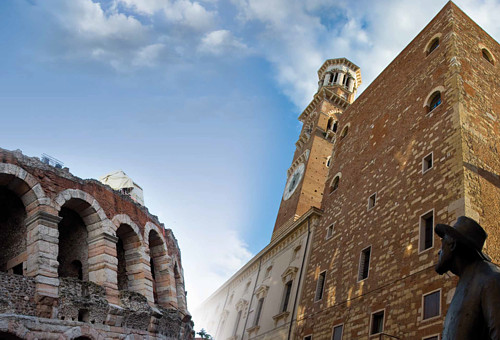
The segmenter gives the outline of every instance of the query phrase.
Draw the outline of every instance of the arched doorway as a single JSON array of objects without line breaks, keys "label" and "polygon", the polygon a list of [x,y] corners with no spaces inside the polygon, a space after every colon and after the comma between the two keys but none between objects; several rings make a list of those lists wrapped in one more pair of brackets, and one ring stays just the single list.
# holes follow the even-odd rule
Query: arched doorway
[{"label": "arched doorway", "polygon": [[26,233],[27,231],[25,222],[26,216],[26,212],[24,204],[16,193],[10,190],[5,186],[0,186],[0,250],[0,271],[7,272],[20,275],[24,275],[23,263],[26,259]]},{"label": "arched doorway", "polygon": [[140,251],[139,253],[140,242],[139,238],[132,228],[132,227],[126,224],[121,224],[116,233],[118,239],[116,247],[118,263],[117,270],[117,281],[119,290],[132,290],[129,284],[132,280],[129,280],[129,276],[133,275],[132,266],[140,260]]},{"label": "arched doorway", "polygon": [[72,199],[64,204],[58,215],[62,218],[58,225],[59,233],[59,244],[58,263],[59,261],[58,273],[59,277],[70,277],[77,278],[81,280],[88,280],[88,235],[87,228],[80,214],[88,207],[88,203],[80,200]]}]

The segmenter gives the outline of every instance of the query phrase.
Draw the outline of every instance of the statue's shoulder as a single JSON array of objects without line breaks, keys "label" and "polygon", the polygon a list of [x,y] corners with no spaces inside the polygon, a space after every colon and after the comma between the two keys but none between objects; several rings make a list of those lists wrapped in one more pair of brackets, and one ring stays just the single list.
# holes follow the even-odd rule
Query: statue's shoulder
[{"label": "statue's shoulder", "polygon": [[498,286],[500,289],[500,267],[493,263],[485,261],[481,261],[477,264],[481,278],[481,280],[485,285],[490,286]]}]

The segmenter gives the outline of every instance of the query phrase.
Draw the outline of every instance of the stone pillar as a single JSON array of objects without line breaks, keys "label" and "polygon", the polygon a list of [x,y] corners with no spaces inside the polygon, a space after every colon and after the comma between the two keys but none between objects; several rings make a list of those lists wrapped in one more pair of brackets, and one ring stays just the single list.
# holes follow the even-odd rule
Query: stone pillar
[{"label": "stone pillar", "polygon": [[343,82],[343,80],[346,75],[345,73],[341,72],[337,73],[339,74],[337,81],[338,84],[342,84]]},{"label": "stone pillar", "polygon": [[57,214],[48,212],[43,210],[37,210],[28,215],[26,219],[27,233],[27,275],[35,278],[36,285],[35,300],[37,304],[37,313],[39,317],[49,318],[56,317],[58,297],[59,280],[58,275],[58,239],[59,235],[58,228],[58,224],[61,219]]},{"label": "stone pillar", "polygon": [[92,232],[89,232],[88,249],[89,277],[89,281],[96,283],[104,287],[106,291],[106,295],[109,303],[115,304],[119,304],[119,297],[117,279],[117,265],[118,263],[116,251],[116,244],[119,239],[115,236],[104,232],[94,236]]},{"label": "stone pillar", "polygon": [[132,248],[125,250],[126,263],[128,282],[128,290],[139,293],[145,296],[149,300],[153,301],[151,275],[149,265],[149,259],[146,255],[140,244],[132,243],[126,246],[134,246]]},{"label": "stone pillar", "polygon": [[348,90],[351,92],[353,92],[354,86],[354,79],[351,77],[349,77],[347,85],[348,86]]},{"label": "stone pillar", "polygon": [[327,86],[329,84],[331,75],[330,73],[326,73],[324,79],[323,86]]}]

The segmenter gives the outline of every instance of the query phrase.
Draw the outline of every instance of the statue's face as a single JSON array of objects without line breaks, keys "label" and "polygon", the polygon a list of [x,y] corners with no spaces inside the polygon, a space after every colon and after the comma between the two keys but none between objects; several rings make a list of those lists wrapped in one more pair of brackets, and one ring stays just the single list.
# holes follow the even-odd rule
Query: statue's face
[{"label": "statue's face", "polygon": [[439,252],[439,257],[438,262],[435,268],[436,272],[441,275],[445,273],[450,270],[451,270],[451,266],[453,262],[453,255],[454,257],[453,251],[455,247],[455,240],[450,237],[446,235],[441,241],[441,248]]}]

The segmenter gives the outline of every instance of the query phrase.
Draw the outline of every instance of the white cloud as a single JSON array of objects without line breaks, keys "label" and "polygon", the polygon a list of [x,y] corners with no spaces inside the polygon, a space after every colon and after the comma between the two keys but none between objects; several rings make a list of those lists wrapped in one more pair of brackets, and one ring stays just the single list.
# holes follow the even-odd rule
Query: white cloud
[{"label": "white cloud", "polygon": [[132,65],[139,67],[145,66],[152,67],[156,65],[161,52],[165,49],[165,45],[159,43],[156,44],[152,44],[144,47],[139,50],[135,54],[135,56],[132,61]]},{"label": "white cloud", "polygon": [[214,19],[216,15],[216,11],[209,11],[198,2],[194,2],[187,0],[115,0],[115,4],[123,4],[128,8],[138,13],[150,16],[159,12],[161,12],[169,22],[190,27],[197,30],[203,31],[213,26]]},{"label": "white cloud", "polygon": [[216,55],[220,55],[224,53],[228,53],[234,51],[240,52],[244,52],[248,50],[248,47],[233,36],[231,32],[227,30],[218,30],[207,33],[203,38],[199,47],[199,50],[204,53],[212,54]]}]

